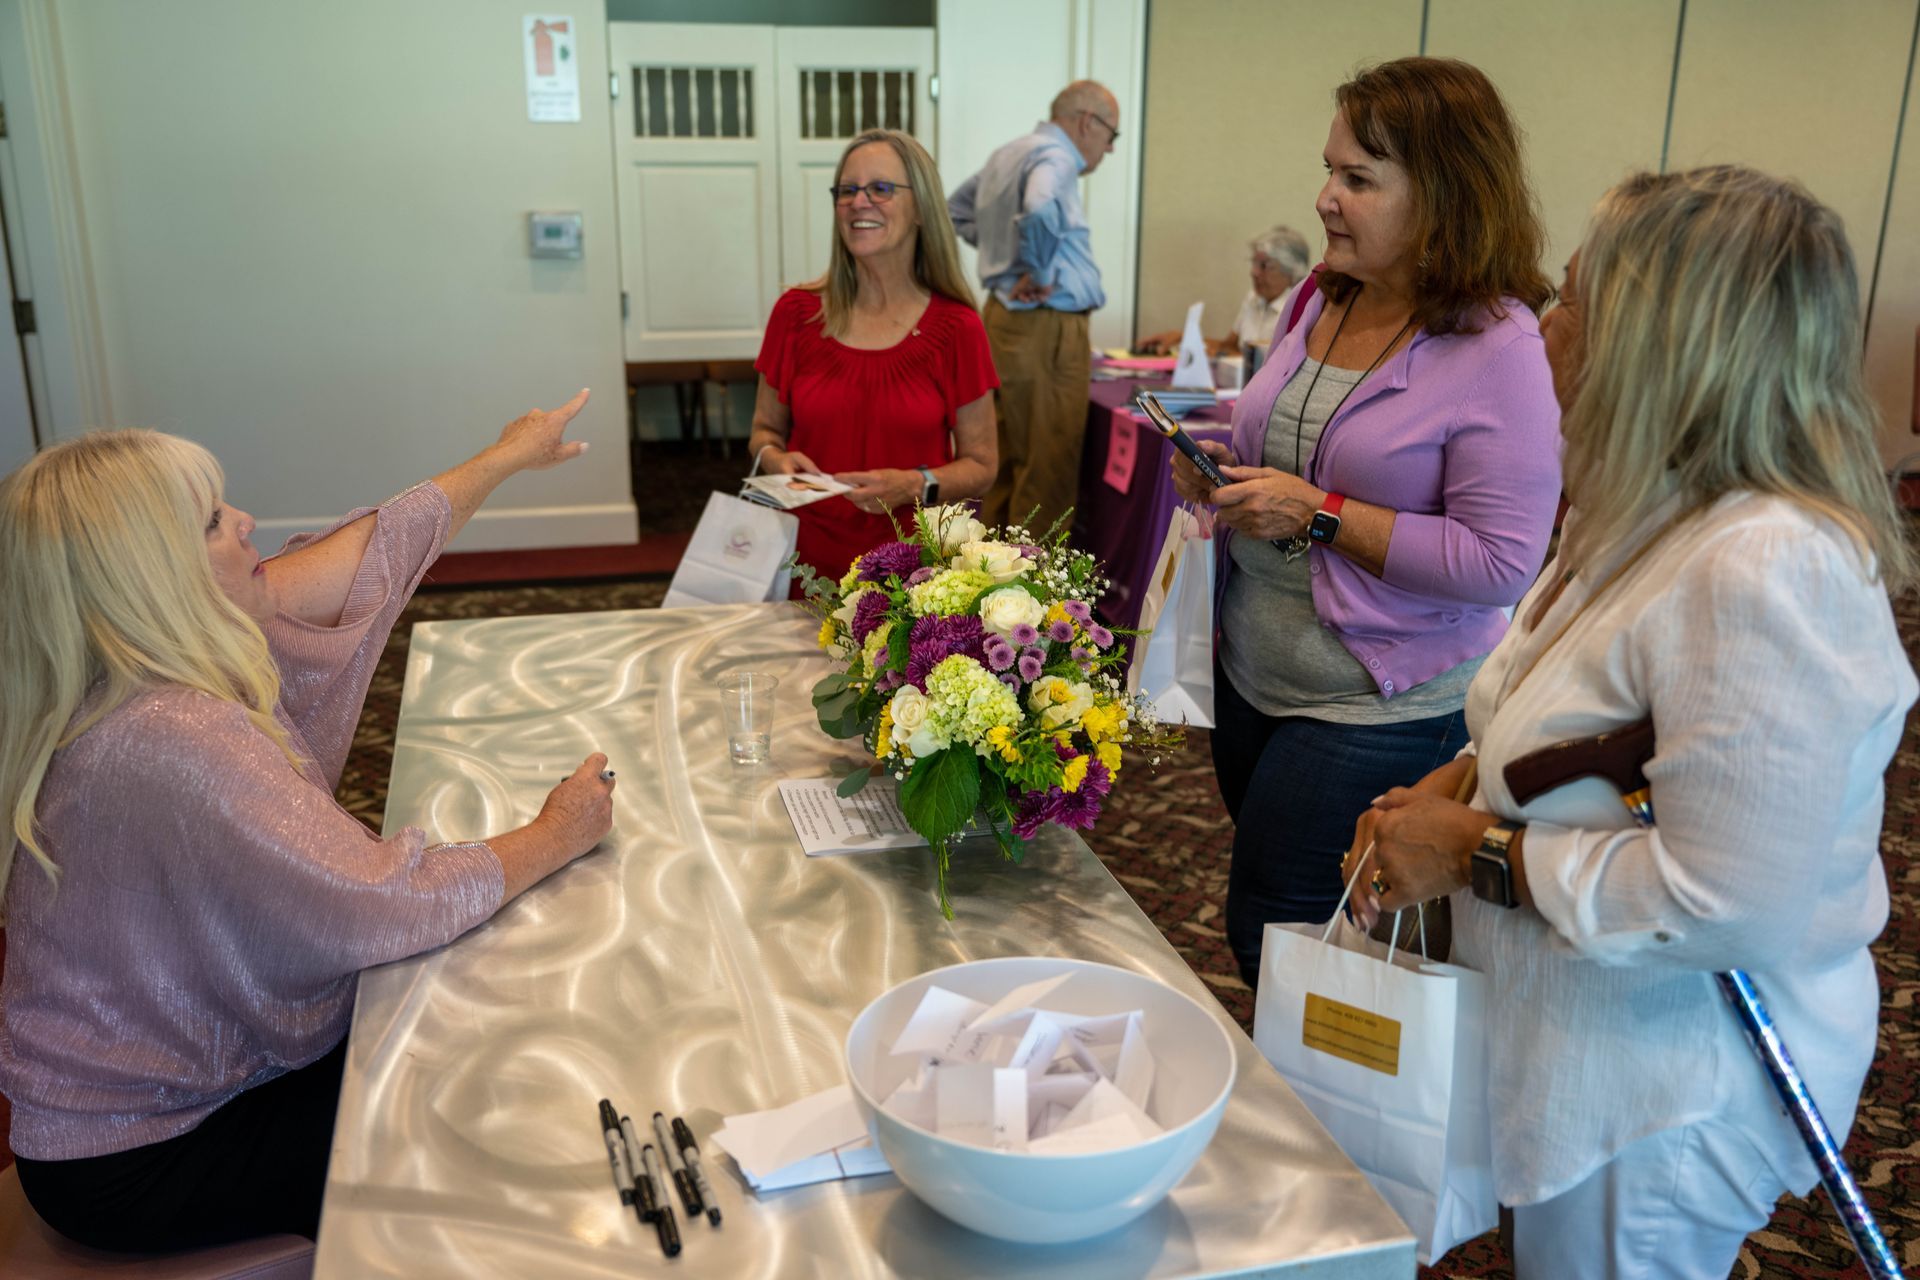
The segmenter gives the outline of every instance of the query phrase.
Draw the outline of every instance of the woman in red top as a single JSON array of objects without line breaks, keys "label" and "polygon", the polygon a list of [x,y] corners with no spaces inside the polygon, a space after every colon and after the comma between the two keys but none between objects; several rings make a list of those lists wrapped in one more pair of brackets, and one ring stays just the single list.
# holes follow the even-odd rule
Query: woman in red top
[{"label": "woman in red top", "polygon": [[992,392],[998,385],[984,328],[963,274],[938,172],[923,146],[904,132],[875,129],[853,138],[842,156],[833,186],[836,232],[829,269],[822,278],[784,293],[772,312],[756,366],[760,379],[749,446],[761,471],[783,474],[821,471],[855,487],[850,493],[799,508],[798,560],[837,579],[861,553],[895,536],[888,512],[984,495],[998,466]]}]

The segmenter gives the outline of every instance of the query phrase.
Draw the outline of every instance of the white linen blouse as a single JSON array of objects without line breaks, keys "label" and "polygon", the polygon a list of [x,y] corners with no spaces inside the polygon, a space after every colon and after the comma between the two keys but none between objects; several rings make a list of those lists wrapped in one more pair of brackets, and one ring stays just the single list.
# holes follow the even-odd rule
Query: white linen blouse
[{"label": "white linen blouse", "polygon": [[[1634,547],[1574,578],[1537,626],[1529,626],[1535,603],[1566,571],[1556,558],[1517,609],[1513,626],[1476,676],[1465,709],[1480,767],[1478,804],[1527,825],[1523,857],[1535,907],[1510,910],[1455,893],[1456,960],[1489,975],[1489,1085],[1496,1191],[1505,1204],[1538,1203],[1574,1186],[1635,1139],[1718,1115],[1739,1121],[1781,1182],[1805,1192],[1818,1175],[1712,974],[1737,967],[1749,971],[1833,1132],[1845,1138],[1875,1046],[1879,991],[1868,945],[1885,926],[1890,901],[1879,851],[1883,778],[1919,686],[1900,643],[1887,595],[1844,530],[1783,498],[1736,493],[1672,529],[1608,591],[1592,593]],[[1589,777],[1516,805],[1502,775],[1504,764],[1539,747],[1632,724],[1652,713],[1657,748],[1646,768],[1657,825],[1638,829],[1610,784]],[[1586,605],[1565,637],[1548,642]]]}]

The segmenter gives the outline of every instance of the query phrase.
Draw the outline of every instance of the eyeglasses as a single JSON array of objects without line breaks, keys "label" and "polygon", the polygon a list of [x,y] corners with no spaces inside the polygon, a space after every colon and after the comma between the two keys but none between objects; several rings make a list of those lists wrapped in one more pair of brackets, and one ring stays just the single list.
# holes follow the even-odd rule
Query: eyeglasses
[{"label": "eyeglasses", "polygon": [[889,202],[899,190],[905,189],[907,184],[881,180],[877,180],[863,185],[847,183],[830,186],[835,204],[850,204],[864,190],[875,204],[883,204]]},{"label": "eyeglasses", "polygon": [[1110,136],[1110,142],[1116,143],[1121,131],[1116,126],[1094,112],[1089,110],[1084,113],[1108,129]]}]

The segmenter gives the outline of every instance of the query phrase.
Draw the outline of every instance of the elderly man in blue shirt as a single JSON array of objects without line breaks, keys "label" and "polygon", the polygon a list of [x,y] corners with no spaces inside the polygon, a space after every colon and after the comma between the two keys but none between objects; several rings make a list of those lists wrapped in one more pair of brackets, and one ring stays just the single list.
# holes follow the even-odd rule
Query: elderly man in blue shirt
[{"label": "elderly man in blue shirt", "polygon": [[1052,102],[1049,121],[994,151],[980,172],[965,181],[948,200],[955,231],[978,249],[981,280],[989,294],[983,317],[998,374],[999,467],[994,485],[982,501],[981,518],[991,525],[1025,518],[1037,508],[1032,530],[1041,532],[1076,503],[1090,369],[1088,313],[1106,303],[1099,271],[1091,254],[1089,230],[1079,195],[1078,178],[1095,170],[1119,137],[1119,106],[1112,92],[1094,81],[1070,83]]}]

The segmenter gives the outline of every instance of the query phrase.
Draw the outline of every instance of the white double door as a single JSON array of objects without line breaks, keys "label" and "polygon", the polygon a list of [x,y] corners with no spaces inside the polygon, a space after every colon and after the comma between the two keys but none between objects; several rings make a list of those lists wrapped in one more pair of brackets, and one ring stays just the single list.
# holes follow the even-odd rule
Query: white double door
[{"label": "white double door", "polygon": [[767,315],[782,288],[822,274],[834,232],[829,185],[845,142],[866,128],[889,127],[910,131],[933,151],[933,31],[913,28],[784,28],[738,24],[668,24],[610,23],[610,60],[620,93],[614,114],[621,265],[627,303],[623,340],[628,361],[730,359],[756,356]]}]

